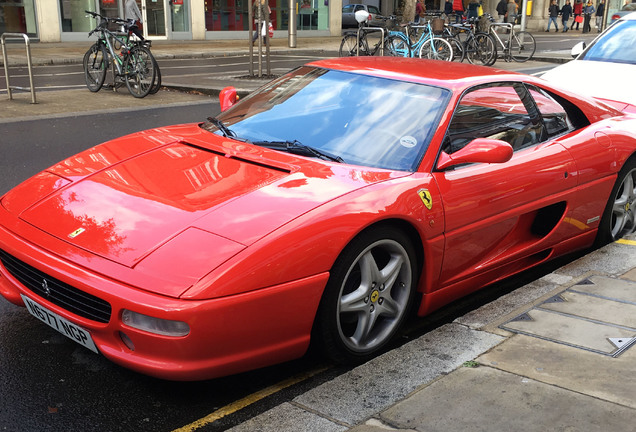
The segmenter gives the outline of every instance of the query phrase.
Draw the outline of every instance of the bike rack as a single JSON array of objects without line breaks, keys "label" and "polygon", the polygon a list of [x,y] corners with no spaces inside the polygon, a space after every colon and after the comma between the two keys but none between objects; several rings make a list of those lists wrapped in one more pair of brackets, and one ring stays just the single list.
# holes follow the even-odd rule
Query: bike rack
[{"label": "bike rack", "polygon": [[[31,55],[29,37],[23,33],[5,33],[0,36],[0,40],[2,47],[4,67],[5,77],[9,99],[12,100],[13,98],[11,90],[14,89],[24,91],[30,91],[31,95],[31,103],[36,104],[35,88],[33,84],[33,79]],[[26,51],[28,68],[30,87],[27,88],[10,85],[10,80],[8,68],[8,58],[6,50],[5,41],[6,38],[15,39],[23,38],[26,46]]]},{"label": "bike rack", "polygon": [[383,56],[384,54],[384,45],[385,33],[385,29],[381,27],[359,27],[357,33],[356,51],[356,55],[359,56],[360,38],[360,33],[362,29],[366,32],[379,31],[383,34],[381,34],[381,38],[380,55]]},{"label": "bike rack", "polygon": [[494,22],[489,24],[492,27],[497,27],[507,29],[508,34],[507,47],[508,49],[511,45],[514,24],[512,23],[500,23]]}]

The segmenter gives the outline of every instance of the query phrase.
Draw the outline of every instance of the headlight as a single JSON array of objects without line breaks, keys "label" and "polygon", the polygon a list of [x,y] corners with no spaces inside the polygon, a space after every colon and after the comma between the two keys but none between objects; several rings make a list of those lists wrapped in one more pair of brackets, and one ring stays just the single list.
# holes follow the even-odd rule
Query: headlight
[{"label": "headlight", "polygon": [[191,331],[187,323],[179,321],[167,320],[153,317],[128,310],[123,310],[122,315],[122,322],[128,326],[141,330],[161,335],[176,337],[186,336]]}]

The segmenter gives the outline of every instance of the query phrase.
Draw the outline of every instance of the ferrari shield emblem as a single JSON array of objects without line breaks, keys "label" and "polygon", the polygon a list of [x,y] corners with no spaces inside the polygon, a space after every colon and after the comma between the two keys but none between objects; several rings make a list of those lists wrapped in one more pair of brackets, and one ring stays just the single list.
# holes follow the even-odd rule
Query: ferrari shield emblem
[{"label": "ferrari shield emblem", "polygon": [[72,232],[67,236],[72,239],[83,233],[86,230],[83,228],[78,228],[78,229]]},{"label": "ferrari shield emblem", "polygon": [[432,197],[430,193],[427,189],[422,189],[418,191],[418,194],[427,209],[430,210],[432,209]]}]

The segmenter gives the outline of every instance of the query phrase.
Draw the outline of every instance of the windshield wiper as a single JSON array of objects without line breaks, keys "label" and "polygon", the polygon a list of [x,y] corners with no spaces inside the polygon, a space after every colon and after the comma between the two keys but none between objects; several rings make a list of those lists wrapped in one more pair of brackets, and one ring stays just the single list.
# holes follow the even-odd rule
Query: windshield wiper
[{"label": "windshield wiper", "polygon": [[220,130],[224,137],[229,138],[237,137],[236,136],[236,134],[230,129],[223,124],[223,122],[215,117],[209,117],[206,119],[210,122]]},{"label": "windshield wiper", "polygon": [[291,141],[252,141],[251,144],[257,145],[276,150],[285,151],[291,153],[305,156],[316,157],[322,159],[342,163],[346,162],[341,157],[333,155],[310,146],[305,145],[296,140]]}]

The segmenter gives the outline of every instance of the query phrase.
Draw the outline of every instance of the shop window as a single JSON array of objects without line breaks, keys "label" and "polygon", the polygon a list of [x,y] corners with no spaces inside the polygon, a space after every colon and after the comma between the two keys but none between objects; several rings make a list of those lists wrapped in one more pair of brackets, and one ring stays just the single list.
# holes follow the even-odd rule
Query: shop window
[{"label": "shop window", "polygon": [[24,33],[32,37],[37,35],[34,4],[34,0],[8,1],[0,1],[0,34],[5,33]]}]

